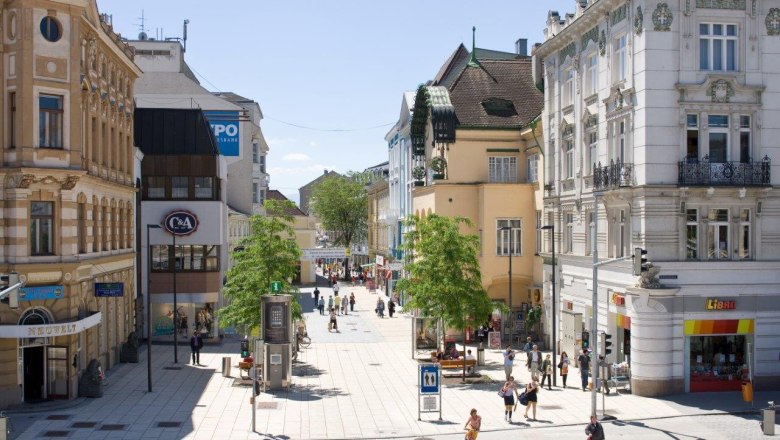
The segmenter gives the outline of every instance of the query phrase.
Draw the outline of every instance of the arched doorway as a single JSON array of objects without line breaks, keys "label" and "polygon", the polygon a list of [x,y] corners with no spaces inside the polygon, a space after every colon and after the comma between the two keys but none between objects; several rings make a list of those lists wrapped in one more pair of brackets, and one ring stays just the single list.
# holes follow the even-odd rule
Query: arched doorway
[{"label": "arched doorway", "polygon": [[[21,365],[23,380],[23,398],[25,402],[34,402],[44,400],[46,396],[45,391],[45,349],[48,344],[48,338],[42,337],[20,338],[20,351],[19,356],[22,361]],[[19,321],[19,325],[31,326],[51,324],[53,320],[50,315],[45,309],[39,308],[31,308],[23,313]]]}]

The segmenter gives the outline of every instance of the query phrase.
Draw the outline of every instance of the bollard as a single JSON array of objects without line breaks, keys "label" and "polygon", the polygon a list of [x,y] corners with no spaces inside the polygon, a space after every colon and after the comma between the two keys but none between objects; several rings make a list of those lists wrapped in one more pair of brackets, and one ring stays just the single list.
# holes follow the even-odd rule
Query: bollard
[{"label": "bollard", "polygon": [[231,358],[229,357],[223,357],[222,360],[222,373],[223,377],[230,377],[231,369]]},{"label": "bollard", "polygon": [[775,409],[774,402],[769,402],[769,407],[762,410],[762,426],[763,434],[768,435],[774,436],[775,432]]},{"label": "bollard", "polygon": [[477,349],[477,363],[480,367],[485,365],[485,351],[482,343],[480,343]]}]

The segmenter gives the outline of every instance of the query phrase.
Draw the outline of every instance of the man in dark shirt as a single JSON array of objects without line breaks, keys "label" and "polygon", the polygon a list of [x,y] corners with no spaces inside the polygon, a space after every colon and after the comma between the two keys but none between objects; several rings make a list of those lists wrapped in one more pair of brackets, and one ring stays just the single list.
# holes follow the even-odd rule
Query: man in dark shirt
[{"label": "man in dark shirt", "polygon": [[578,357],[578,363],[580,371],[582,382],[582,387],[583,391],[587,391],[590,365],[590,358],[587,350],[583,350]]}]

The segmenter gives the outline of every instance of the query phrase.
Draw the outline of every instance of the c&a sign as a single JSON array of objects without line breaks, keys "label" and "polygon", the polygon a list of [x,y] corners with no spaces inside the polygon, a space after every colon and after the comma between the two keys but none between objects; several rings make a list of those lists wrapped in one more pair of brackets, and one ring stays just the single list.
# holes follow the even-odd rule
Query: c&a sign
[{"label": "c&a sign", "polygon": [[182,210],[177,210],[171,212],[166,215],[163,222],[163,226],[165,230],[174,235],[181,236],[185,236],[190,235],[196,231],[199,225],[199,221],[196,215],[188,211]]},{"label": "c&a sign", "polygon": [[706,310],[736,310],[736,300],[723,300],[715,298],[708,298],[706,302]]}]

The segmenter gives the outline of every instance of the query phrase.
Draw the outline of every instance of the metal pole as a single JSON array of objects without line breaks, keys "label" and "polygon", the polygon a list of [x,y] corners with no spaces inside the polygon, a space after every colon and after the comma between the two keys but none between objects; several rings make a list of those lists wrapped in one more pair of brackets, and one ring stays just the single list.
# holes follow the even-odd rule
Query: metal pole
[{"label": "metal pole", "polygon": [[256,433],[256,412],[257,404],[256,399],[257,395],[256,391],[257,377],[257,360],[259,355],[256,351],[257,341],[253,341],[253,349],[255,352],[253,353],[252,368],[253,373],[252,384],[252,396],[251,400],[253,408],[252,409],[252,431]]},{"label": "metal pole", "polygon": [[557,364],[556,360],[557,342],[556,325],[557,327],[556,308],[556,268],[555,251],[555,235],[554,218],[551,230],[552,234],[552,296],[551,294],[552,301],[552,358],[553,374],[552,380],[553,386],[557,386],[556,373]]},{"label": "metal pole", "polygon": [[513,342],[513,334],[515,323],[515,318],[512,306],[513,305],[512,298],[512,254],[514,250],[513,244],[511,240],[511,234],[512,232],[510,228],[510,243],[509,266],[509,321],[510,327],[509,336],[509,340],[510,346]]},{"label": "metal pole", "polygon": [[150,290],[151,282],[150,278],[151,272],[151,258],[150,235],[150,230],[153,225],[148,224],[146,225],[147,233],[147,284],[146,295],[147,329],[147,365],[148,387],[148,392],[152,392],[152,344],[151,339],[152,335],[151,312],[151,288]]},{"label": "metal pole", "polygon": [[[592,274],[592,314],[589,347],[589,352],[592,354],[597,342],[598,320],[598,244],[597,238],[598,236],[598,194],[594,192],[594,223],[592,241],[593,245],[592,258],[593,265]],[[593,383],[591,393],[591,415],[596,417],[597,398],[598,368],[594,368],[594,361],[597,361],[597,356],[596,359],[591,358],[591,365],[592,379]]]},{"label": "metal pole", "polygon": [[173,305],[174,311],[173,315],[174,319],[174,363],[178,363],[178,336],[180,316],[177,320],[178,313],[177,300],[176,271],[177,259],[176,243],[175,234],[172,234],[173,238],[173,251],[174,255],[173,268]]}]

